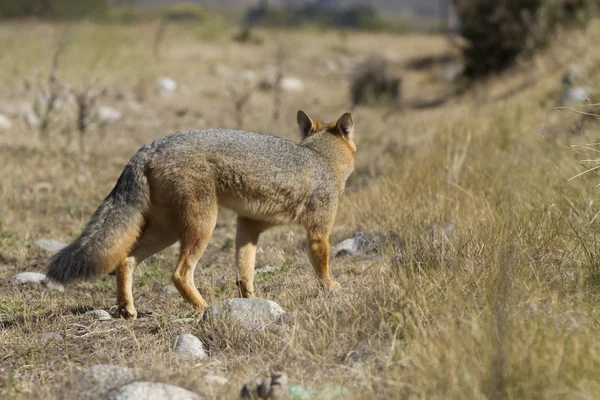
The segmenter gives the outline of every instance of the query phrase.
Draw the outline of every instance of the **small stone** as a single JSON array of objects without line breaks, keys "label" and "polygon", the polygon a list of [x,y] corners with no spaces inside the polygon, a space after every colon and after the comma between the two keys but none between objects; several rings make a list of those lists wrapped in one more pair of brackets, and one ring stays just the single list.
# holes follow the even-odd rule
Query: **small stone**
[{"label": "small stone", "polygon": [[294,77],[285,77],[280,81],[280,86],[283,91],[290,92],[300,92],[304,90],[304,86],[303,82],[299,79]]},{"label": "small stone", "polygon": [[240,71],[237,75],[237,78],[242,81],[250,84],[254,83],[256,79],[256,75],[253,71],[249,70],[242,70],[244,71]]},{"label": "small stone", "polygon": [[62,396],[58,396],[64,398],[93,399],[104,398],[104,395],[111,390],[118,388],[135,380],[137,376],[133,370],[129,368],[116,365],[102,364],[98,364],[90,367],[81,371],[77,374],[72,386],[69,390],[68,395]]},{"label": "small stone", "polygon": [[0,114],[0,129],[3,130],[8,130],[12,128],[12,122],[9,118],[2,114]]},{"label": "small stone", "polygon": [[140,399],[149,400],[170,400],[174,399],[181,400],[200,400],[202,396],[183,388],[163,383],[139,381],[137,382],[133,382],[112,391],[104,398],[107,400],[136,400]]},{"label": "small stone", "polygon": [[42,333],[35,335],[37,336],[35,337],[44,342],[49,342],[53,341],[60,342],[64,341],[64,340],[63,336],[57,333],[52,332],[48,332],[46,333]]},{"label": "small stone", "polygon": [[172,92],[176,91],[178,86],[176,82],[173,80],[167,77],[159,77],[157,80],[157,85],[160,90],[167,92]]},{"label": "small stone", "polygon": [[335,256],[350,255],[352,256],[358,254],[361,243],[360,237],[353,237],[344,240],[338,244],[334,247],[334,252]]},{"label": "small stone", "polygon": [[51,239],[39,239],[35,241],[35,243],[40,249],[53,253],[55,253],[59,251],[63,248],[67,246],[67,244],[63,242]]},{"label": "small stone", "polygon": [[586,88],[580,87],[571,87],[566,89],[563,93],[561,97],[561,102],[564,104],[584,104],[588,100],[589,92]]},{"label": "small stone", "polygon": [[182,334],[177,337],[175,343],[174,349],[174,353],[181,359],[185,361],[198,362],[208,357],[203,344],[196,336],[189,334]]},{"label": "small stone", "polygon": [[277,267],[266,266],[264,267],[255,269],[254,274],[255,275],[259,275],[267,273],[275,272],[279,270],[281,268]]},{"label": "small stone", "polygon": [[180,324],[191,323],[195,321],[195,319],[193,318],[177,318],[170,321],[173,323]]},{"label": "small stone", "polygon": [[230,382],[227,378],[216,375],[208,374],[203,377],[203,380],[208,384],[215,384],[224,385]]},{"label": "small stone", "polygon": [[64,287],[59,284],[46,281],[46,275],[36,272],[24,272],[13,276],[6,279],[6,282],[13,284],[32,284],[37,285],[44,284],[48,288],[54,290],[60,291],[60,292],[64,291]]},{"label": "small stone", "polygon": [[106,321],[114,319],[112,317],[107,311],[103,310],[92,310],[86,312],[85,315],[89,316],[96,320],[101,321]]},{"label": "small stone", "polygon": [[33,109],[32,106],[28,105],[29,106],[24,106],[21,110],[20,114],[23,119],[30,128],[36,128],[40,126],[41,122],[39,118]]},{"label": "small stone", "polygon": [[161,289],[163,293],[171,295],[178,294],[179,292],[175,286],[173,285],[169,285],[167,286],[166,286]]},{"label": "small stone", "polygon": [[264,329],[278,320],[285,312],[281,306],[273,301],[267,300],[248,298],[234,298],[214,305],[208,308],[204,313],[204,318],[216,321],[223,318],[227,318],[248,328],[255,329]]},{"label": "small stone", "polygon": [[119,121],[122,117],[122,112],[114,108],[106,106],[100,106],[97,111],[98,118],[101,122],[108,123]]}]

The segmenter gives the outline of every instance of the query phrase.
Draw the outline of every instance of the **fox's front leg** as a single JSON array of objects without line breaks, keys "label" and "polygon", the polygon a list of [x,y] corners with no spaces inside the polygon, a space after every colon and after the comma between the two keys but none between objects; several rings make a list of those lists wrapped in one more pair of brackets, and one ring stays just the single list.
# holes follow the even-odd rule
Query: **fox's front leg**
[{"label": "fox's front leg", "polygon": [[238,280],[237,284],[239,288],[242,297],[247,298],[254,297],[254,275],[256,248],[260,234],[271,226],[270,224],[240,216],[238,216],[237,222],[236,245],[236,262],[238,274]]},{"label": "fox's front leg", "polygon": [[327,291],[332,291],[339,288],[340,284],[332,279],[329,270],[329,234],[321,234],[308,231],[308,243],[310,260],[320,284]]}]

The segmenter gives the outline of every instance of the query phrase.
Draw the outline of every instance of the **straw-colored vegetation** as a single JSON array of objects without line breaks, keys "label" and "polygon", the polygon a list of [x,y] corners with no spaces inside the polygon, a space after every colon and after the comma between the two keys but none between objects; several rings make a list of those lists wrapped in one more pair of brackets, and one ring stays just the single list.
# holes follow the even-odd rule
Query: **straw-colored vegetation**
[{"label": "straw-colored vegetation", "polygon": [[[266,66],[275,65],[278,46],[285,45],[284,74],[299,77],[306,87],[302,93],[282,93],[280,119],[273,121],[273,93],[254,90],[242,110],[245,129],[296,139],[295,113],[300,108],[321,119],[334,119],[349,109],[349,77],[352,66],[375,52],[388,57],[403,76],[404,110],[393,114],[382,108],[359,108],[353,111],[358,148],[356,167],[341,203],[332,241],[336,243],[360,230],[375,239],[376,249],[363,255],[333,258],[333,273],[344,289],[329,297],[320,295],[305,253],[305,236],[298,228],[278,228],[262,236],[257,264],[284,267],[257,283],[258,297],[273,299],[295,315],[295,323],[282,333],[247,333],[195,324],[172,324],[172,318],[192,315],[194,310],[177,295],[164,294],[177,256],[170,248],[138,267],[134,289],[137,310],[154,312],[136,321],[90,322],[80,314],[91,307],[111,310],[115,303],[115,283],[112,275],[70,286],[62,293],[4,285],[0,290],[0,398],[60,398],[79,368],[102,363],[127,365],[145,377],[184,386],[212,398],[235,398],[244,382],[275,369],[289,373],[290,381],[315,390],[328,384],[346,385],[353,398],[481,399],[486,398],[595,398],[600,392],[600,247],[594,215],[600,210],[593,187],[598,181],[590,172],[568,183],[567,179],[582,171],[568,145],[598,141],[589,133],[582,135],[573,129],[581,116],[565,112],[552,113],[542,138],[542,127],[560,92],[560,75],[575,60],[593,73],[598,60],[594,38],[600,30],[594,22],[587,33],[564,36],[530,64],[512,70],[434,108],[410,108],[453,91],[439,68],[403,71],[409,60],[453,51],[442,37],[330,32],[258,31],[262,45],[231,42],[234,31],[182,24],[166,26],[158,58],[152,51],[157,24],[115,25],[80,23],[70,26],[55,75],[75,88],[85,88],[92,77],[103,90],[96,103],[121,110],[123,118],[105,127],[90,127],[81,152],[73,110],[61,111],[51,123],[46,136],[16,119],[13,128],[0,134],[0,280],[23,271],[44,271],[48,256],[32,243],[40,237],[72,241],[115,182],[124,164],[142,144],[175,130],[211,127],[235,127],[237,118],[231,86],[238,71],[252,70],[260,79]],[[17,116],[21,107],[34,101],[40,82],[47,84],[48,67],[65,27],[39,23],[12,23],[0,25],[0,113]],[[196,283],[210,303],[236,296],[234,260],[235,215],[223,209],[212,240],[196,271]],[[206,343],[212,357],[196,366],[174,361],[164,351],[181,332],[194,333]],[[181,84],[177,93],[159,94],[155,82],[159,76],[168,76]],[[65,342],[44,343],[35,336],[46,331],[62,334]],[[205,383],[203,376],[208,373],[224,376],[231,382],[223,386]],[[139,104],[135,106],[118,93],[131,91]],[[594,119],[583,127],[594,129]]]}]

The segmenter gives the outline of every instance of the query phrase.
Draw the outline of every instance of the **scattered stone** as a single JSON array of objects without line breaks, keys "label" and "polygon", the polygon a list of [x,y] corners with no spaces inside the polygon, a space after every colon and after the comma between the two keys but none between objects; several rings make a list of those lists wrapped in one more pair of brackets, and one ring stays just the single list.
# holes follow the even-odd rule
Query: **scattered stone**
[{"label": "scattered stone", "polygon": [[195,321],[195,319],[193,318],[178,318],[171,320],[172,323],[181,324],[191,323]]},{"label": "scattered stone", "polygon": [[280,83],[280,86],[283,91],[290,92],[301,92],[304,90],[304,86],[303,82],[299,79],[294,77],[283,77]]},{"label": "scattered stone", "polygon": [[35,337],[44,342],[48,342],[52,341],[59,342],[65,341],[64,340],[63,336],[57,333],[53,332],[48,332],[46,333],[42,333],[35,335],[37,336]]},{"label": "scattered stone", "polygon": [[8,130],[12,128],[12,122],[9,118],[2,114],[0,114],[0,129],[3,130]]},{"label": "scattered stone", "polygon": [[94,310],[88,311],[84,314],[88,316],[89,316],[96,320],[101,321],[106,321],[114,319],[111,316],[107,311],[99,309],[101,310]]},{"label": "scattered stone", "polygon": [[237,75],[237,78],[242,81],[247,83],[252,84],[256,81],[256,75],[253,71],[249,70],[242,70],[244,71],[240,71]]},{"label": "scattered stone", "polygon": [[338,244],[334,248],[334,253],[336,257],[346,255],[354,255],[358,254],[361,241],[359,237],[353,237],[344,240]]},{"label": "scattered stone", "polygon": [[348,255],[352,256],[367,253],[371,253],[377,250],[377,245],[385,238],[381,235],[376,235],[360,231],[354,233],[352,237],[344,240],[335,246],[333,248],[333,253],[336,257],[341,256]]},{"label": "scattered stone", "polygon": [[185,361],[198,362],[208,357],[203,344],[196,336],[189,334],[182,334],[177,337],[175,343],[174,349],[174,353],[181,359]]},{"label": "scattered stone", "polygon": [[240,394],[240,398],[247,399],[280,399],[288,396],[288,375],[282,372],[272,373],[270,377],[254,379],[242,387]]},{"label": "scattered stone", "polygon": [[230,382],[227,378],[216,375],[208,374],[203,377],[203,380],[208,384],[215,384],[224,385]]},{"label": "scattered stone", "polygon": [[50,289],[56,290],[61,292],[64,291],[64,287],[60,284],[48,282],[46,280],[46,275],[36,272],[24,272],[13,276],[6,279],[6,282],[14,284],[31,284],[38,285],[43,284]]},{"label": "scattered stone", "polygon": [[167,77],[159,77],[157,80],[157,85],[160,90],[167,92],[172,92],[176,91],[178,87],[177,83],[173,80]]},{"label": "scattered stone", "polygon": [[24,106],[21,110],[20,115],[21,113],[21,117],[30,128],[35,128],[39,127],[41,122],[39,118],[33,109],[32,106],[28,105],[29,106]]},{"label": "scattered stone", "polygon": [[215,321],[223,318],[227,318],[248,328],[255,329],[263,329],[276,322],[285,312],[282,307],[273,301],[267,300],[248,298],[234,298],[214,305],[208,308],[204,313],[204,318]]},{"label": "scattered stone", "polygon": [[586,88],[582,87],[568,87],[563,91],[561,98],[561,104],[583,104],[587,102],[589,97],[589,92]]},{"label": "scattered stone", "polygon": [[163,293],[171,295],[178,294],[179,292],[175,286],[173,285],[169,285],[164,287],[163,286],[162,291]]},{"label": "scattered stone", "polygon": [[233,70],[229,67],[223,64],[217,64],[215,67],[215,73],[220,76],[226,78],[230,78],[233,74]]},{"label": "scattered stone", "polygon": [[254,274],[255,275],[259,275],[274,272],[278,271],[280,268],[281,267],[276,267],[266,266],[264,267],[255,269]]},{"label": "scattered stone", "polygon": [[126,385],[113,390],[104,398],[107,400],[136,400],[140,399],[149,400],[170,400],[174,399],[183,400],[200,400],[202,396],[183,388],[163,383],[139,381],[126,384]]},{"label": "scattered stone", "polygon": [[60,241],[55,240],[51,239],[39,239],[35,241],[35,243],[40,249],[53,253],[55,253],[67,246],[67,244]]},{"label": "scattered stone", "polygon": [[97,114],[100,121],[104,123],[110,123],[118,121],[122,118],[122,112],[114,108],[106,106],[100,106],[97,111]]},{"label": "scattered stone", "polygon": [[137,379],[137,376],[133,370],[129,368],[116,365],[100,364],[89,367],[79,372],[75,379],[69,396],[64,396],[67,398],[92,399],[98,399],[103,398],[106,393],[121,386],[125,385]]}]

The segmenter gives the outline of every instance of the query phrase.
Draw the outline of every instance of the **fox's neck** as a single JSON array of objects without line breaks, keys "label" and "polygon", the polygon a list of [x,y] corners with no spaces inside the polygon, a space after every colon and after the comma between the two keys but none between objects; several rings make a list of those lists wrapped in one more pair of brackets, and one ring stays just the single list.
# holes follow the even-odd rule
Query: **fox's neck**
[{"label": "fox's neck", "polygon": [[334,171],[340,190],[343,190],[347,179],[354,169],[354,152],[350,145],[342,138],[334,135],[326,134],[320,134],[308,138],[303,141],[301,145],[313,150],[323,157]]}]

